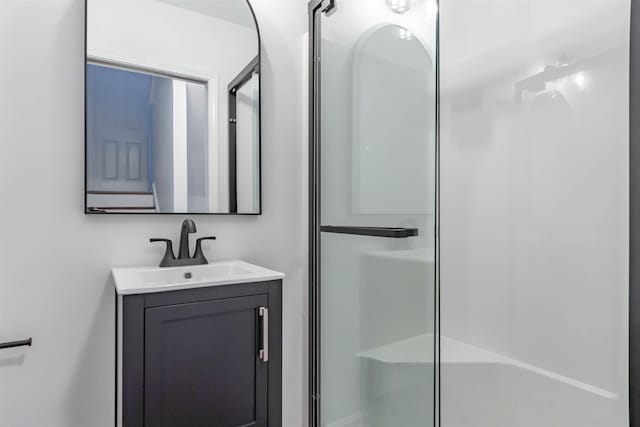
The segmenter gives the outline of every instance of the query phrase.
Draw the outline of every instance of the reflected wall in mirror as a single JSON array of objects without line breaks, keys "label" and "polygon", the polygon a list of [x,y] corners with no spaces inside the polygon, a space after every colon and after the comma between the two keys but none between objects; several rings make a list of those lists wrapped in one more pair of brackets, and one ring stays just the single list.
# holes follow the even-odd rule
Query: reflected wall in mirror
[{"label": "reflected wall in mirror", "polygon": [[86,88],[86,206],[86,213],[126,213],[261,214],[260,109],[260,38],[256,20],[248,0],[87,0]]},{"label": "reflected wall in mirror", "polygon": [[[436,113],[434,100],[436,96],[435,77],[435,66],[430,54],[419,39],[409,29],[396,25],[385,24],[375,27],[364,33],[356,44],[353,63],[353,150],[352,157],[353,165],[352,194],[353,214],[435,214],[435,157]],[[413,191],[425,185],[428,191]]]}]

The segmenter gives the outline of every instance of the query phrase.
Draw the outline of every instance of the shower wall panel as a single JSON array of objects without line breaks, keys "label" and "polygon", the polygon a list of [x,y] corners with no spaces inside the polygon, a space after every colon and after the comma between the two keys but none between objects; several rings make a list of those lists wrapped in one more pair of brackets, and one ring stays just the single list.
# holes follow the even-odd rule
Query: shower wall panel
[{"label": "shower wall panel", "polygon": [[444,0],[440,1],[441,102],[441,231],[442,427],[539,427],[618,427],[627,426],[628,350],[628,156],[629,0]]}]

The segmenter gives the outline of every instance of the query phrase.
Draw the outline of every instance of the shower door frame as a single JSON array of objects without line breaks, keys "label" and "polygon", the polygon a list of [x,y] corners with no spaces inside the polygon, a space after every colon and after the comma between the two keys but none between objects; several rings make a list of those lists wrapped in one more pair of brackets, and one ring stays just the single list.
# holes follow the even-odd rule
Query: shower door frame
[{"label": "shower door frame", "polygon": [[320,397],[320,353],[321,349],[320,330],[320,249],[320,188],[321,184],[320,175],[320,112],[321,100],[320,83],[321,17],[323,13],[330,13],[335,7],[335,0],[311,0],[308,5],[309,15],[309,131],[309,242],[309,287],[308,291],[309,309],[309,319],[308,340],[309,344],[308,375],[309,386],[308,397],[308,411],[309,427],[319,427],[321,414]]},{"label": "shower door frame", "polygon": [[[322,14],[328,15],[336,11],[336,0],[310,0],[308,4],[309,21],[308,48],[308,63],[309,73],[308,88],[309,92],[308,107],[308,161],[309,184],[308,191],[309,226],[308,243],[308,311],[308,427],[321,427],[321,341],[320,337],[321,315],[320,263],[321,259],[320,245],[321,229],[321,151],[321,22]],[[436,81],[435,100],[435,216],[434,237],[435,261],[434,286],[435,290],[434,325],[434,426],[441,426],[440,391],[441,391],[440,342],[441,323],[440,308],[440,82],[439,30],[440,20],[438,12],[436,17],[435,30],[435,77]],[[383,237],[390,237],[399,230],[379,229],[370,234],[364,234],[360,231],[355,234]],[[415,236],[412,229],[400,230]],[[435,0],[438,11],[441,0]]]},{"label": "shower door frame", "polygon": [[640,165],[640,122],[634,122],[633,117],[640,117],[640,5],[637,0],[631,0],[630,49],[630,91],[629,116],[630,120],[629,129],[630,182],[629,241],[629,411],[630,427],[640,426]]}]

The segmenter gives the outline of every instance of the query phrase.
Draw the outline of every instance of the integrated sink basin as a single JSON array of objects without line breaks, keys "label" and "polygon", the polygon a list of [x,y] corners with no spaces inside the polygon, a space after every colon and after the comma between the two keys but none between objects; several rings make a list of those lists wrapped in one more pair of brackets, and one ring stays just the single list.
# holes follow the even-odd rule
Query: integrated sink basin
[{"label": "integrated sink basin", "polygon": [[205,265],[165,268],[149,267],[113,268],[112,272],[118,294],[123,295],[139,294],[170,291],[193,288],[275,280],[284,278],[284,274],[242,261],[225,261],[221,262],[215,262]]}]

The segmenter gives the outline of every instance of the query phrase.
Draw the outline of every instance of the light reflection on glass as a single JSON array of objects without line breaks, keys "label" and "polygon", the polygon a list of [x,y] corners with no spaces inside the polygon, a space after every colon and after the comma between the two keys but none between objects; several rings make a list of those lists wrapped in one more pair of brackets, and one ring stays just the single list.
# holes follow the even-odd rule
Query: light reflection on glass
[{"label": "light reflection on glass", "polygon": [[389,7],[393,12],[401,14],[406,12],[411,8],[410,1],[411,0],[387,0],[387,3]]}]

